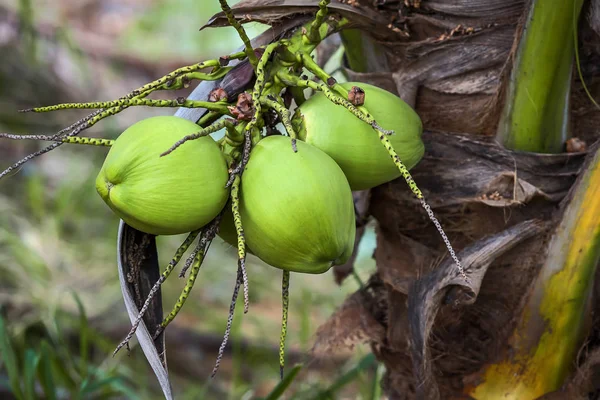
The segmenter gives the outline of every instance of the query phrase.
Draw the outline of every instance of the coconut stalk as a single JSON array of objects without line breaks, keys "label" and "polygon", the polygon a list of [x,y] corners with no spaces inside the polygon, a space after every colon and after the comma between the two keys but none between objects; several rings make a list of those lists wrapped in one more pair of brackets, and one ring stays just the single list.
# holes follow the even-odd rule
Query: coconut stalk
[{"label": "coconut stalk", "polygon": [[560,153],[569,133],[569,101],[574,53],[573,37],[583,0],[533,0],[529,12],[517,50],[506,94],[506,99],[497,132],[498,141],[509,149],[545,153]]},{"label": "coconut stalk", "polygon": [[340,32],[340,36],[345,49],[345,55],[348,66],[353,72],[381,72],[389,70],[388,64],[383,49],[370,37],[363,31],[356,29],[347,29]]},{"label": "coconut stalk", "polygon": [[533,399],[560,388],[576,363],[577,352],[586,334],[590,303],[597,264],[600,259],[600,148],[595,154],[572,194],[571,201],[565,209],[562,218],[549,244],[547,255],[517,326],[509,342],[509,348],[504,359],[486,368],[480,385],[471,390],[470,395],[477,399],[501,398],[506,399]]}]

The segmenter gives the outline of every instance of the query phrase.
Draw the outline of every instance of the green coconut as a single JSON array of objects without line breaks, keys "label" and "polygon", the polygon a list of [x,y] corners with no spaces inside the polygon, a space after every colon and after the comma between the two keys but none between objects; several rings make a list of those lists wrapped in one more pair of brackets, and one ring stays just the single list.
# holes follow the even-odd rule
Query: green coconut
[{"label": "green coconut", "polygon": [[[225,207],[219,228],[218,235],[222,240],[233,247],[237,248],[238,244],[237,232],[235,226],[233,219],[233,216],[231,208],[231,202],[229,201],[225,206]],[[253,253],[246,242],[246,253],[253,254]]]},{"label": "green coconut", "polygon": [[[293,151],[289,137],[279,136],[270,136],[256,143],[242,177],[240,192],[240,211],[246,242],[250,251],[268,264],[281,269],[305,273],[323,273],[333,265],[345,263],[350,257],[354,246],[355,229],[354,206],[351,191],[343,172],[333,160],[319,149],[302,142],[297,143],[298,153]],[[224,240],[236,247],[237,242],[231,214],[225,214],[219,233]]]},{"label": "green coconut", "polygon": [[172,116],[158,116],[139,121],[127,129],[116,139],[107,156],[96,180],[96,188],[101,197],[114,212],[129,225],[141,231],[156,235],[170,235],[190,232],[203,226],[212,220],[222,209],[228,198],[228,191],[225,187],[228,177],[228,168],[224,157],[215,141],[209,136],[186,142],[170,154],[163,157],[159,156],[184,136],[200,131],[199,126],[187,120]]},{"label": "green coconut", "polygon": [[[344,172],[353,191],[371,188],[399,177],[400,173],[372,127],[359,119],[346,109],[332,103],[321,93],[317,93],[301,105],[296,111],[294,121],[300,139],[322,150],[335,160]],[[394,130],[394,134],[388,137],[404,165],[410,170],[420,161],[424,153],[424,145],[421,138],[422,130],[422,123],[416,112],[405,102],[393,94],[370,84],[352,82],[340,84],[345,89],[349,90],[356,85],[365,91],[364,106],[382,128],[389,130]]]}]

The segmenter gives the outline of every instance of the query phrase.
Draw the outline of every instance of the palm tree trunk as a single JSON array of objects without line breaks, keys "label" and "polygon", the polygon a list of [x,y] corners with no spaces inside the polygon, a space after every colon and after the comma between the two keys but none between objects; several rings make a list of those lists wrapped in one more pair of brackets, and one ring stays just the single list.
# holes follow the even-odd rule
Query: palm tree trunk
[{"label": "palm tree trunk", "polygon": [[[582,4],[568,4],[551,18],[563,18],[554,43],[540,56],[541,36],[523,39],[536,29],[527,16],[544,21],[544,40],[552,36],[547,27],[558,23],[534,8],[535,2],[480,0],[458,4],[451,2],[388,4],[379,9],[383,14],[397,12],[407,38],[386,41],[388,73],[375,70],[347,71],[350,79],[374,83],[396,93],[415,105],[425,125],[426,157],[412,173],[451,236],[475,282],[470,288],[455,278],[452,262],[439,262],[447,256],[445,247],[400,179],[371,190],[369,212],[378,220],[376,259],[378,272],[362,292],[363,303],[358,311],[378,321],[380,329],[356,325],[356,330],[368,333],[374,352],[387,368],[383,389],[391,399],[471,397],[485,399],[507,394],[508,398],[531,399],[564,387],[563,396],[575,396],[594,390],[593,380],[581,378],[595,366],[577,353],[584,341],[597,334],[599,326],[590,319],[595,305],[591,300],[598,257],[597,217],[582,217],[590,226],[582,259],[554,260],[573,237],[565,225],[592,203],[577,208],[574,202],[593,197],[589,173],[575,186],[578,173],[593,168],[594,148],[587,153],[565,153],[564,143],[570,133],[591,144],[600,137],[589,124],[600,119],[600,113],[585,96],[580,79],[572,79],[573,22]],[[597,71],[585,62],[596,58],[598,35],[593,29],[595,4],[585,4],[578,30],[586,42],[578,43],[585,80],[592,83]],[[513,354],[542,353],[529,373]],[[563,330],[556,328],[540,341],[548,320],[578,321]],[[337,333],[326,324],[319,332],[316,349]],[[537,86],[541,93],[537,103],[518,103]],[[586,285],[569,288],[569,280],[554,277],[561,272]],[[504,148],[492,137],[497,133],[501,143],[516,150],[536,150],[555,154],[525,153]],[[545,313],[535,321],[528,319],[544,300]],[[519,128],[535,140],[524,140],[535,145],[521,147]],[[359,45],[363,41],[352,35],[344,43]],[[536,119],[531,108],[537,105],[545,112]],[[544,292],[553,276],[554,289]],[[588,368],[575,373],[574,364]],[[495,365],[514,365],[500,371]],[[534,81],[533,89],[521,81]],[[348,313],[347,302],[340,312]],[[588,344],[587,354],[595,354]],[[510,392],[520,384],[522,390]]]}]

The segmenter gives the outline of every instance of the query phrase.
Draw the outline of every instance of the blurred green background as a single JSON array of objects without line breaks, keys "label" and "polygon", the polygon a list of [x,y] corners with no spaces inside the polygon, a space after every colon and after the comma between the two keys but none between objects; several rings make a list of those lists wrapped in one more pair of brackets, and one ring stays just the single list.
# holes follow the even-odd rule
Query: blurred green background
[{"label": "blurred green background", "polygon": [[[0,183],[0,398],[163,398],[141,351],[134,344],[129,358],[124,350],[112,359],[111,353],[130,327],[121,296],[116,269],[116,238],[118,221],[95,192],[94,181],[107,149],[66,145],[24,166],[21,170]],[[115,98],[178,67],[232,52],[242,43],[232,28],[197,31],[219,8],[217,0],[148,1],[144,0],[36,0],[0,0],[0,131],[18,133],[52,133],[86,115],[75,110],[49,114],[18,114],[18,109],[61,102],[106,100]],[[266,395],[278,383],[278,348],[281,307],[280,290],[281,272],[251,258],[249,268],[251,308],[247,316],[237,309],[230,350],[214,380],[209,377],[224,329],[236,273],[235,250],[216,238],[188,302],[167,332],[167,355],[177,399],[248,399]],[[309,355],[315,331],[358,285],[356,279],[347,279],[342,286],[335,285],[331,271],[320,276],[292,274],[289,334],[287,341],[288,363],[303,362],[305,367],[283,397],[307,399],[316,398],[364,399],[380,398],[378,380],[381,372],[365,346],[318,361]],[[113,117],[86,131],[86,135],[113,138],[133,122],[154,115],[174,113],[169,109],[135,108]],[[32,142],[13,142],[0,140],[0,170],[44,144]],[[371,258],[375,237],[371,228],[362,243],[356,267],[359,277],[366,280],[375,267]],[[163,286],[164,309],[169,310],[185,283],[174,275]],[[165,266],[184,236],[158,238],[161,263]],[[266,27],[254,23],[247,26],[250,38],[263,31]]]}]

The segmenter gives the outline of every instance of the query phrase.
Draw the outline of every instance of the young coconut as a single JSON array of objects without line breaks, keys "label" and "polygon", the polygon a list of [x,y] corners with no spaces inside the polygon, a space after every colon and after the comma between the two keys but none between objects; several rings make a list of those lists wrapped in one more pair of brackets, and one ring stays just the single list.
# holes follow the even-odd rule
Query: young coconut
[{"label": "young coconut", "polygon": [[184,136],[198,132],[201,128],[193,122],[174,116],[158,116],[139,121],[127,129],[116,139],[107,156],[96,180],[96,188],[101,197],[115,213],[129,225],[141,231],[156,235],[166,235],[179,234],[196,230],[211,221],[222,209],[228,198],[228,191],[225,187],[228,179],[228,171],[226,161],[218,146],[210,136],[187,142],[168,155],[161,157],[163,153]]},{"label": "young coconut", "polygon": [[[297,142],[297,153],[293,151],[289,137],[274,135],[260,140],[253,149],[242,177],[240,193],[240,213],[247,245],[249,250],[268,264],[284,270],[316,274],[326,272],[331,266],[346,262],[352,254],[355,234],[354,206],[351,191],[343,172],[333,160],[319,149],[302,142]],[[220,236],[233,246],[237,243],[231,215],[225,214],[220,229]]]},{"label": "young coconut", "polygon": [[[300,139],[322,150],[335,160],[344,172],[352,189],[359,190],[371,188],[399,177],[400,173],[371,126],[352,115],[350,111],[329,101],[323,94],[318,92],[297,108],[293,121]],[[421,139],[422,125],[420,118],[408,104],[393,94],[375,86],[362,83],[342,83],[342,88],[349,90],[355,85],[364,90],[364,106],[382,128],[389,130],[394,130],[394,134],[388,137],[403,163],[409,170],[418,163],[424,154],[424,146]]]}]

